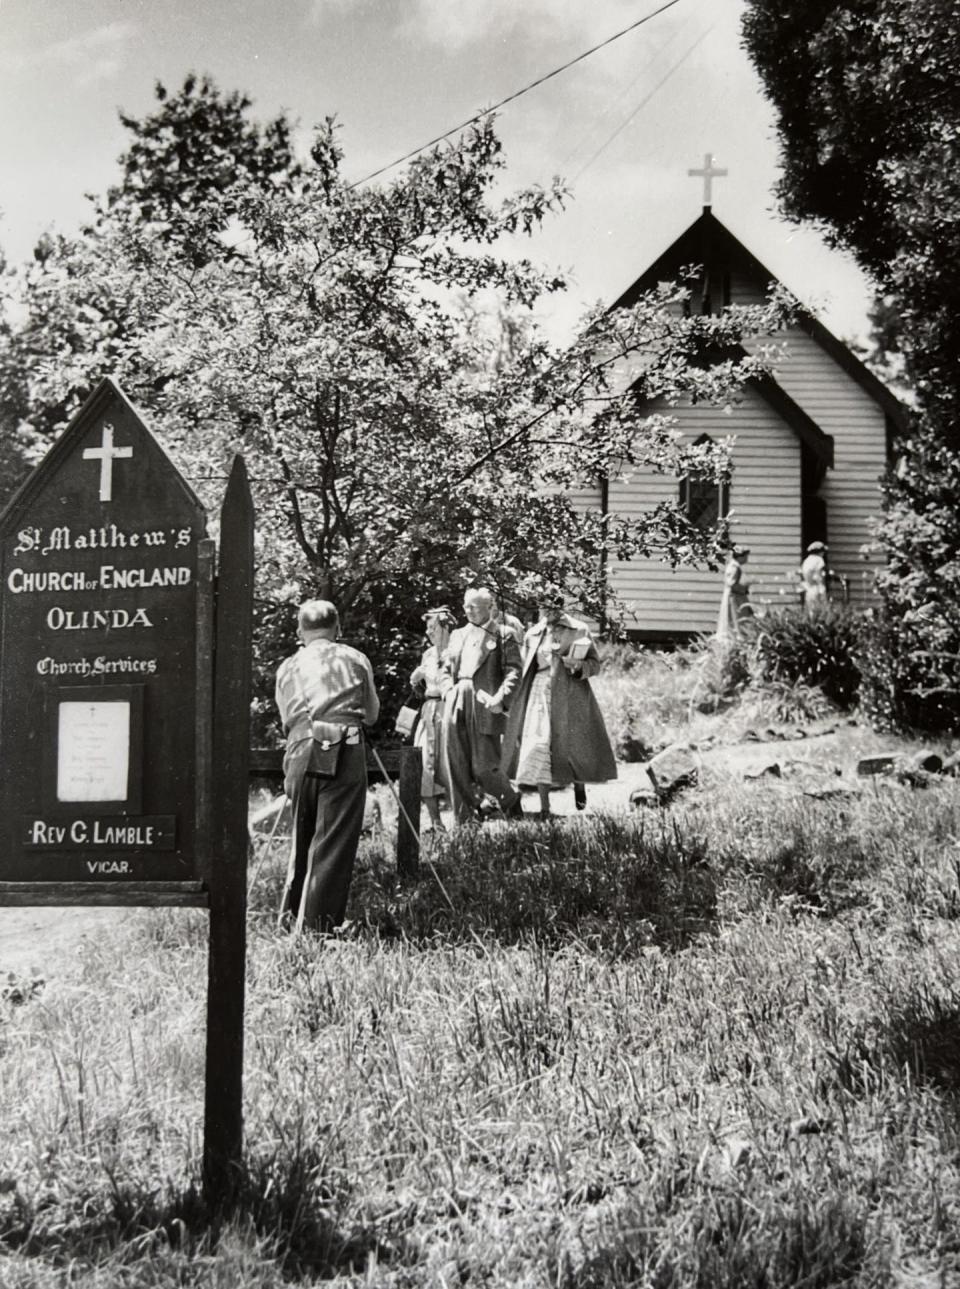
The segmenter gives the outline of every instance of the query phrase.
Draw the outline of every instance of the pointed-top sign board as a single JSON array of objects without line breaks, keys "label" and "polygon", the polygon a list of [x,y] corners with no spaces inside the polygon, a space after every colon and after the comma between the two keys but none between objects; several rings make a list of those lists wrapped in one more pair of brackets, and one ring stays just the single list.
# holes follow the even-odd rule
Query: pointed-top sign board
[{"label": "pointed-top sign board", "polygon": [[122,903],[163,882],[200,889],[205,875],[204,823],[209,774],[212,550],[202,506],[118,387],[105,378],[0,517],[2,609],[0,631],[0,882],[107,885]]}]

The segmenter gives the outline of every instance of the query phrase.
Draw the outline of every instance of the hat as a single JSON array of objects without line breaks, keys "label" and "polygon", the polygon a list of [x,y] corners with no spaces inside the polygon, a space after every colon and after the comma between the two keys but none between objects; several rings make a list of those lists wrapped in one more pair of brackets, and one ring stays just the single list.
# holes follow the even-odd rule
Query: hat
[{"label": "hat", "polygon": [[730,549],[730,553],[734,558],[738,558],[750,555],[750,548],[742,545],[735,545]]},{"label": "hat", "polygon": [[814,541],[808,545],[806,549],[807,553],[815,553],[821,551],[826,551],[828,548],[824,542],[820,541]]},{"label": "hat", "polygon": [[435,608],[430,609],[421,615],[423,621],[427,621],[432,618],[437,617],[451,622],[455,622],[455,617],[451,609],[446,605],[442,605]]}]

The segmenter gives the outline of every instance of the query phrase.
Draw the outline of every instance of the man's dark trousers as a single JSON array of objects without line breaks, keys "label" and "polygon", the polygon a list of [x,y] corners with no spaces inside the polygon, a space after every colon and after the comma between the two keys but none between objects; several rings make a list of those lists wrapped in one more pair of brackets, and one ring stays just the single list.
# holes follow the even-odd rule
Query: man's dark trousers
[{"label": "man's dark trousers", "polygon": [[509,781],[501,766],[501,734],[488,732],[480,728],[478,705],[472,681],[459,681],[457,707],[447,727],[445,745],[445,767],[450,787],[451,803],[455,819],[459,824],[477,818],[477,795],[475,785],[495,799],[505,813],[519,810],[520,795]]},{"label": "man's dark trousers", "polygon": [[367,784],[365,747],[362,741],[354,744],[343,743],[336,778],[322,778],[308,769],[293,802],[294,834],[286,885],[281,906],[281,919],[290,916],[296,919],[298,929],[329,931],[344,920],[352,875],[364,817]]}]

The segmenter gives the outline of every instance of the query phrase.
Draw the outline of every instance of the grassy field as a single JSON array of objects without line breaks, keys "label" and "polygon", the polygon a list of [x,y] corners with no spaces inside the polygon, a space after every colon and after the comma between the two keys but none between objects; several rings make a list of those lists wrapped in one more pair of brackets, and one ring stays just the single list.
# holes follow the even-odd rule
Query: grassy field
[{"label": "grassy field", "polygon": [[[52,987],[11,979],[0,1003],[0,1283],[7,1289],[62,1286],[305,1286],[323,1282],[391,1286],[805,1286],[960,1286],[960,814],[952,781],[918,791],[886,781],[835,803],[794,796],[780,784],[745,784],[720,772],[670,809],[460,832],[433,845],[418,884],[400,887],[378,843],[365,842],[347,929],[339,937],[291,939],[274,931],[280,857],[266,863],[252,895],[248,981],[245,1168],[236,1214],[212,1225],[199,1198],[206,934],[203,914],[144,910],[123,937],[89,947],[75,976]],[[678,721],[687,696],[678,693],[668,719]]]}]

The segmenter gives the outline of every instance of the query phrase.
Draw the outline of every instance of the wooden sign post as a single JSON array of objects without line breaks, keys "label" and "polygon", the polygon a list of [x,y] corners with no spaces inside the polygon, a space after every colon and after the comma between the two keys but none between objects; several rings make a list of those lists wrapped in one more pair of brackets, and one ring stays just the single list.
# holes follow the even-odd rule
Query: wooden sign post
[{"label": "wooden sign post", "polygon": [[215,1201],[240,1158],[247,792],[252,594],[252,512],[243,462],[235,466],[224,508],[219,584],[214,594],[214,551],[203,508],[118,387],[108,379],[101,383],[0,517],[0,904],[172,905],[209,907],[211,918],[204,1178]]},{"label": "wooden sign post", "polygon": [[213,841],[210,876],[210,922],[203,1178],[206,1195],[230,1197],[242,1151],[243,1018],[245,977],[249,770],[249,721],[251,690],[253,561],[253,514],[246,471],[241,457],[234,462],[221,515],[221,542],[216,617],[216,664],[214,698],[213,761],[217,768],[213,806]]}]

